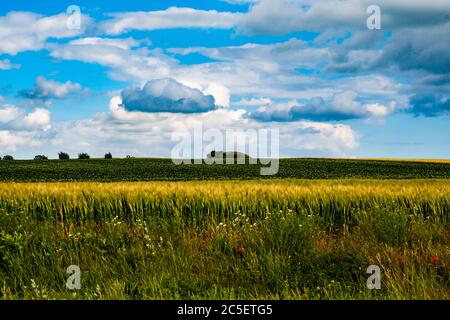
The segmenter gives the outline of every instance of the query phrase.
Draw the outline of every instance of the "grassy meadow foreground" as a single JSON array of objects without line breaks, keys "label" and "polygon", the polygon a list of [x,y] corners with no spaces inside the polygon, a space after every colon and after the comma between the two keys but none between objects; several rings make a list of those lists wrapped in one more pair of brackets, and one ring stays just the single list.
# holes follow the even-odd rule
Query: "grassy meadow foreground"
[{"label": "grassy meadow foreground", "polygon": [[[281,180],[225,181],[134,182],[112,183],[89,182],[53,183],[0,183],[0,298],[9,299],[197,299],[450,299],[450,195],[450,179],[394,180]],[[72,291],[65,288],[68,265],[78,265],[81,269],[81,291]],[[381,290],[368,290],[366,269],[370,265],[378,265],[382,270]]]}]

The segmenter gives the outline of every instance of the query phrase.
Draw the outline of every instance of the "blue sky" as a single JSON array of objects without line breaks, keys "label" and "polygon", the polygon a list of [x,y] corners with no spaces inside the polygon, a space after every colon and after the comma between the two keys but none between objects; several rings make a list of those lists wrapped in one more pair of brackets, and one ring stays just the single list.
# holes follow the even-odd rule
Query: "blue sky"
[{"label": "blue sky", "polygon": [[[170,136],[175,132],[201,121],[205,129],[253,129],[276,128],[280,130],[280,155],[287,157],[311,157],[450,158],[450,2],[443,0],[420,1],[380,0],[224,0],[172,1],[46,1],[36,2],[20,0],[2,4],[0,11],[0,155],[12,154],[19,158],[30,158],[37,154],[46,154],[54,159],[60,150],[74,155],[84,151],[98,157],[108,151],[117,156],[169,156],[175,143]],[[367,28],[367,8],[373,4],[379,5],[381,30]],[[79,17],[66,13],[70,4],[80,7],[80,24],[74,27],[67,23]]]}]

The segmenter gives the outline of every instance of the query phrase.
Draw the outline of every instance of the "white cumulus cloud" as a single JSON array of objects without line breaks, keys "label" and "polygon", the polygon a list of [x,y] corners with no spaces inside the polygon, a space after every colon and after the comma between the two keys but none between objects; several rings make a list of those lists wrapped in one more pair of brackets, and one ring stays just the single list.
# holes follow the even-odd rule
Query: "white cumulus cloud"
[{"label": "white cumulus cloud", "polygon": [[0,18],[0,54],[9,54],[14,55],[22,51],[37,50],[44,48],[45,44],[48,39],[60,39],[74,37],[83,33],[92,24],[92,19],[85,15],[81,15],[81,22],[80,29],[71,29],[67,27],[68,15],[64,13],[51,16],[44,16],[30,12],[10,12]]}]

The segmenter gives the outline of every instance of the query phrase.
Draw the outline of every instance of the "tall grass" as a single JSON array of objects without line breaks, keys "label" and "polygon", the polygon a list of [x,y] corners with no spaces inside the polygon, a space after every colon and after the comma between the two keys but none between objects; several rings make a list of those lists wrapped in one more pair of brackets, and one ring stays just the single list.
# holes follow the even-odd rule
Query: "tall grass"
[{"label": "tall grass", "polygon": [[[95,299],[174,299],[180,298],[279,299],[398,299],[415,298],[419,299],[450,298],[449,266],[450,234],[450,180],[379,181],[375,180],[315,181],[294,180],[286,181],[231,181],[100,183],[0,183],[0,288],[2,297],[8,299],[22,298],[53,299],[72,298]],[[67,266],[79,265],[82,272],[82,290],[72,292],[65,287]],[[366,268],[374,263],[382,268],[382,290],[368,290],[366,286]]]}]

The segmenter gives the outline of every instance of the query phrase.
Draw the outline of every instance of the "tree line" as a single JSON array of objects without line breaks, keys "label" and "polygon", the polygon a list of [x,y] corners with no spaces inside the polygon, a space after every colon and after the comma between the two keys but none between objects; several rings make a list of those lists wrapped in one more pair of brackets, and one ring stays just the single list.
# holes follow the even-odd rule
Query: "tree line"
[{"label": "tree line", "polygon": [[[69,160],[71,156],[67,153],[63,152],[59,152],[58,155],[58,159],[61,160]],[[86,160],[91,158],[89,154],[87,153],[80,153],[77,158],[80,160]],[[34,158],[35,161],[43,161],[48,160],[48,157],[45,155],[36,155]],[[12,155],[6,155],[2,157],[0,157],[0,160],[7,161],[11,161],[15,159]],[[104,159],[111,159],[113,158],[112,154],[109,152],[104,155]],[[127,158],[132,158],[129,156],[127,156]]]}]

